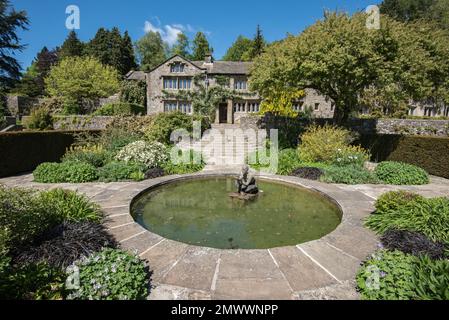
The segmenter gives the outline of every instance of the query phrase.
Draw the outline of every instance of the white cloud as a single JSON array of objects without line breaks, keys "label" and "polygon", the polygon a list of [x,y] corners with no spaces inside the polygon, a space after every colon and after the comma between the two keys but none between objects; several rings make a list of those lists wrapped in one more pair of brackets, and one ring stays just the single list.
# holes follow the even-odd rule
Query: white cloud
[{"label": "white cloud", "polygon": [[[177,37],[179,33],[194,33],[198,30],[189,24],[184,25],[180,24],[162,25],[158,17],[151,18],[156,22],[154,23],[149,21],[145,21],[144,31],[147,33],[151,31],[152,32],[157,32],[162,36],[163,41],[167,42],[170,46],[176,43]],[[210,32],[206,31],[202,31],[207,35],[210,35]]]}]

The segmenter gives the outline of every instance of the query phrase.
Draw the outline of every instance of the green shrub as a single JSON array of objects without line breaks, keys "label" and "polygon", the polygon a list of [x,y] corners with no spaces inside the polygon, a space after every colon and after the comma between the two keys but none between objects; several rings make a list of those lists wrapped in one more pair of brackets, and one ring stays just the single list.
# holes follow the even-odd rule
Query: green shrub
[{"label": "green shrub", "polygon": [[298,146],[299,158],[302,162],[320,162],[331,163],[335,160],[338,149],[343,149],[351,144],[351,132],[345,129],[327,125],[320,127],[321,126],[311,125],[301,137],[301,144]]},{"label": "green shrub", "polygon": [[426,171],[420,168],[413,165],[397,162],[385,161],[387,162],[382,162],[376,167],[375,172],[378,178],[386,183],[390,184],[399,185],[421,185],[429,183],[429,177]]},{"label": "green shrub", "polygon": [[417,199],[423,199],[423,197],[417,194],[400,190],[402,191],[393,191],[382,194],[377,200],[375,204],[376,213],[382,214],[397,210],[399,208]]},{"label": "green shrub", "polygon": [[192,116],[179,112],[171,112],[169,113],[161,113],[156,116],[153,121],[151,125],[146,129],[145,134],[146,138],[151,141],[157,141],[164,144],[168,145],[171,143],[170,139],[172,132],[178,129],[184,129],[188,131],[188,132],[192,132],[193,128],[193,121],[201,121],[202,131],[209,126],[209,125],[205,119],[199,116]]},{"label": "green shrub", "polygon": [[368,152],[359,146],[346,146],[337,150],[334,156],[333,165],[340,166],[350,166],[363,167],[366,161],[370,161],[370,156]]},{"label": "green shrub", "polygon": [[39,107],[32,110],[30,115],[23,123],[26,128],[32,130],[48,130],[53,129],[53,117],[52,117],[50,109],[46,107]]},{"label": "green shrub", "polygon": [[40,192],[37,197],[37,200],[40,201],[42,206],[45,206],[55,214],[60,221],[80,222],[85,221],[100,222],[102,218],[102,214],[98,205],[93,203],[85,196],[74,191],[59,189],[52,189],[54,190]]},{"label": "green shrub", "polygon": [[142,105],[130,103],[122,102],[118,103],[112,103],[106,104],[97,109],[94,113],[94,115],[99,116],[119,116],[134,115],[145,114],[145,107]]},{"label": "green shrub", "polygon": [[420,257],[418,262],[416,265],[414,274],[412,278],[412,283],[418,298],[424,300],[449,300],[449,260],[436,260],[434,261],[427,257]]},{"label": "green shrub", "polygon": [[368,217],[365,223],[367,227],[380,234],[384,234],[387,230],[392,229],[404,230],[420,232],[428,237],[431,241],[449,243],[449,198],[438,198],[426,199],[421,197],[417,197],[412,202],[402,203],[395,209],[379,212]]},{"label": "green shrub", "polygon": [[[75,264],[79,269],[79,273],[80,285],[79,289],[71,291],[67,298],[69,299],[90,300],[138,300],[147,298],[149,286],[147,272],[143,262],[137,257],[128,253],[119,250],[109,249],[106,249],[94,255]],[[76,271],[73,268],[69,276]]]},{"label": "green shrub", "polygon": [[353,184],[375,184],[379,182],[375,174],[365,169],[358,166],[347,166],[343,167],[335,166],[329,166],[324,169],[325,173],[321,180],[328,183]]},{"label": "green shrub", "polygon": [[[292,171],[296,169],[302,165],[298,157],[297,149],[284,149],[279,151],[278,156],[278,166],[276,174],[283,175],[289,175]],[[258,170],[261,169],[263,170],[264,168],[268,169],[267,163],[269,162],[271,153],[269,149],[267,149],[267,154],[257,151],[253,152],[249,157],[249,162],[256,162],[254,163],[250,163],[251,167]]]},{"label": "green shrub", "polygon": [[109,152],[112,157],[115,157],[118,152],[124,147],[134,142],[141,140],[143,135],[135,132],[120,128],[112,128],[110,129],[106,129],[101,135],[98,140],[98,144],[103,146],[103,148]]},{"label": "green shrub", "polygon": [[81,162],[65,162],[61,163],[45,163],[41,164],[33,171],[34,181],[42,183],[82,183],[94,181],[98,179],[98,176],[96,168],[90,164]]},{"label": "green shrub", "polygon": [[449,158],[449,137],[418,136],[402,135],[394,135],[387,134],[383,135],[362,135],[358,143],[370,150],[373,160],[377,162],[386,161],[397,161],[412,164],[425,169],[429,174],[446,178],[449,178],[449,161],[446,160]]},{"label": "green shrub", "polygon": [[413,264],[417,262],[417,258],[411,255],[407,255],[399,251],[390,251],[382,250],[372,255],[371,259],[365,262],[362,267],[358,272],[356,276],[357,287],[361,294],[362,299],[369,300],[407,300],[414,299],[416,296],[411,280],[413,276],[414,272]]},{"label": "green shrub", "polygon": [[99,175],[99,180],[103,182],[112,182],[124,180],[129,180],[137,177],[141,178],[143,176],[139,173],[143,173],[145,170],[145,166],[141,164],[134,163],[128,162],[110,162],[103,167],[99,169],[98,173]]},{"label": "green shrub", "polygon": [[120,96],[120,101],[130,103],[137,104],[142,106],[146,105],[147,85],[145,81],[126,80],[121,83]]},{"label": "green shrub", "polygon": [[166,146],[161,143],[157,142],[135,141],[122,148],[116,155],[115,160],[119,161],[139,163],[145,166],[147,169],[161,166],[163,164],[168,160],[168,151]]},{"label": "green shrub", "polygon": [[98,179],[97,171],[95,167],[87,163],[77,162],[65,162],[60,164],[61,169],[64,173],[64,177],[63,182],[72,183],[82,183],[94,181]]},{"label": "green shrub", "polygon": [[[0,299],[13,300],[59,300],[63,298],[64,294],[64,290],[65,274],[59,270],[50,267],[45,263],[31,264],[15,267],[11,266],[7,261],[3,262],[4,266],[0,271],[0,277],[2,280],[0,283]],[[4,257],[3,259],[9,259]]]},{"label": "green shrub", "polygon": [[1,250],[4,254],[11,249],[14,250],[33,241],[37,237],[41,235],[44,231],[57,224],[59,220],[57,213],[53,211],[50,207],[39,199],[39,194],[32,190],[17,188],[8,188],[0,186],[0,240]]},{"label": "green shrub", "polygon": [[357,285],[363,299],[370,300],[449,300],[449,261],[445,260],[432,260],[427,257],[417,257],[403,253],[399,251],[392,251],[382,250],[372,255],[370,259],[364,263],[362,267],[358,272],[356,277]]},{"label": "green shrub", "polygon": [[182,156],[188,154],[186,157],[189,157],[183,160],[185,161],[179,161],[179,163],[174,163],[171,161],[166,162],[162,166],[163,171],[168,175],[181,174],[185,174],[194,173],[200,171],[204,169],[205,163],[202,157],[202,153],[192,150],[184,150],[182,155],[180,152],[179,155]]},{"label": "green shrub", "polygon": [[87,145],[83,146],[73,146],[69,149],[67,151],[64,155],[62,159],[63,162],[81,162],[90,164],[95,167],[101,167],[105,165],[110,156],[110,155],[102,146],[96,145]]}]

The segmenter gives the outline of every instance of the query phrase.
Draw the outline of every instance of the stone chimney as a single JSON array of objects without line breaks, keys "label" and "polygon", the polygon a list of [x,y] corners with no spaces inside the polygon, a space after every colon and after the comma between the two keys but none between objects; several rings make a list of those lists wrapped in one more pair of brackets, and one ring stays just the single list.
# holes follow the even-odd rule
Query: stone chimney
[{"label": "stone chimney", "polygon": [[205,58],[205,64],[213,64],[213,58],[211,53],[209,52],[210,53],[206,53]]}]

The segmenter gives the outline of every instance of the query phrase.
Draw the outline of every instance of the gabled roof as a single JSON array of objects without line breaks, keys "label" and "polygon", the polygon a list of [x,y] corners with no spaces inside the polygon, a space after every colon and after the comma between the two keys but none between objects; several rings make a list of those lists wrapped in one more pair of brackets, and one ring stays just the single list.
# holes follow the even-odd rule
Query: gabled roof
[{"label": "gabled roof", "polygon": [[129,80],[145,80],[145,74],[150,73],[170,61],[176,58],[179,58],[201,70],[208,71],[206,72],[210,74],[225,75],[248,75],[252,62],[221,61],[213,61],[213,63],[207,63],[204,61],[191,61],[179,55],[175,55],[166,60],[148,72],[138,71],[131,71],[125,76]]},{"label": "gabled roof", "polygon": [[192,63],[203,69],[207,69],[208,73],[212,74],[233,75],[245,75],[249,74],[249,72],[252,62],[247,62],[225,61],[215,61],[209,64],[202,61],[192,61]]}]

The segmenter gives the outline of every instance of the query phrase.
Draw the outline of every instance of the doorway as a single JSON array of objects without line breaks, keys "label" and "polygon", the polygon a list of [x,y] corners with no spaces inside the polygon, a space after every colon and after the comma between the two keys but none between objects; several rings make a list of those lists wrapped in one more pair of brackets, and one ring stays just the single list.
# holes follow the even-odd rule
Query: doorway
[{"label": "doorway", "polygon": [[219,105],[219,123],[227,123],[228,121],[228,107],[227,103],[222,103],[220,104]]}]

